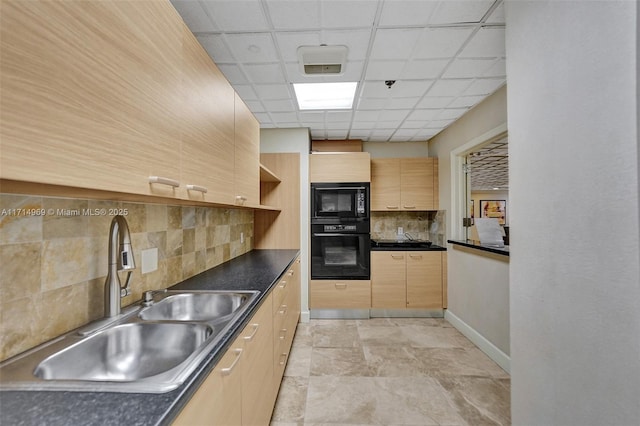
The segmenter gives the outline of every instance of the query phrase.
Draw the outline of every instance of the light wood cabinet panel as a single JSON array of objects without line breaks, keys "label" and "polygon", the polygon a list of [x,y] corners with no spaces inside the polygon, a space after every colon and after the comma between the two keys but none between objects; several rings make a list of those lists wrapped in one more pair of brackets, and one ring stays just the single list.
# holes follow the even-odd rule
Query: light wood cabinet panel
[{"label": "light wood cabinet panel", "polygon": [[380,158],[372,159],[371,204],[371,211],[410,211],[414,210],[419,211],[437,210],[439,201],[438,190],[438,167],[436,158],[423,157],[421,158]]},{"label": "light wood cabinet panel", "polygon": [[433,158],[409,158],[401,160],[400,181],[401,179],[401,206],[403,210],[433,210],[437,208],[434,204],[434,181]]},{"label": "light wood cabinet panel", "polygon": [[371,280],[310,280],[309,285],[309,307],[313,309],[320,309],[324,308],[333,309],[366,309],[371,307]]},{"label": "light wood cabinet panel", "polygon": [[274,389],[273,336],[273,326],[272,293],[263,302],[257,313],[252,317],[241,336],[244,340],[245,358],[242,370],[242,425],[247,426],[257,426],[269,424],[273,407],[273,401],[265,396],[265,390]]},{"label": "light wood cabinet panel", "polygon": [[193,200],[232,204],[234,200],[234,158],[233,154],[234,138],[234,90],[193,35],[185,25],[183,42],[184,54],[183,91],[184,95],[182,132],[181,184],[186,185],[194,185],[206,188],[206,193],[195,190],[185,190],[186,197]]},{"label": "light wood cabinet panel", "polygon": [[234,150],[235,164],[235,190],[236,204],[243,205],[258,206],[260,203],[260,145],[260,125],[249,109],[236,93],[235,98],[235,146]]},{"label": "light wood cabinet panel", "polygon": [[261,204],[278,207],[280,212],[266,211],[256,211],[254,217],[254,248],[259,249],[300,249],[300,153],[271,153],[259,155],[261,163],[278,176],[281,182],[265,181],[260,182],[261,196]]},{"label": "light wood cabinet panel", "polygon": [[243,375],[241,370],[243,366],[244,337],[240,336],[234,342],[184,408],[173,423],[174,426],[210,425],[217,426],[240,426],[242,422],[242,381]]},{"label": "light wood cabinet panel", "polygon": [[407,253],[407,308],[415,308],[442,309],[443,305],[442,252],[436,251],[415,251]]},{"label": "light wood cabinet panel", "polygon": [[406,253],[398,251],[371,251],[371,304],[373,308],[406,308],[407,304],[406,293]]},{"label": "light wood cabinet panel", "polygon": [[371,167],[370,154],[365,152],[357,153],[316,153],[309,156],[309,170],[311,183],[334,182],[371,182]]},{"label": "light wood cabinet panel", "polygon": [[158,175],[180,180],[180,128],[181,113],[182,21],[169,2],[120,1],[116,2],[63,2],[3,1],[0,25],[0,80],[2,99],[0,103],[2,154],[0,161],[0,178],[147,195],[176,196],[175,189],[162,185],[149,185],[147,176]]},{"label": "light wood cabinet panel", "polygon": [[392,210],[399,210],[401,205],[400,195],[401,193],[400,168],[400,159],[396,158],[386,159],[381,159],[377,158],[371,160],[371,210],[377,210],[381,211]]}]

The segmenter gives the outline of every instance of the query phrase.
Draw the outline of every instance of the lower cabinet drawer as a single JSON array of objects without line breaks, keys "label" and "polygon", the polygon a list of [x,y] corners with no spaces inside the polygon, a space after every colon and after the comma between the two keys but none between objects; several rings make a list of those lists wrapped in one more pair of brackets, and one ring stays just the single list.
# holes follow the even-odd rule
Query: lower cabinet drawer
[{"label": "lower cabinet drawer", "polygon": [[309,307],[313,309],[319,309],[323,308],[332,309],[347,309],[351,308],[358,309],[365,309],[371,307],[371,280],[311,280],[309,290]]}]

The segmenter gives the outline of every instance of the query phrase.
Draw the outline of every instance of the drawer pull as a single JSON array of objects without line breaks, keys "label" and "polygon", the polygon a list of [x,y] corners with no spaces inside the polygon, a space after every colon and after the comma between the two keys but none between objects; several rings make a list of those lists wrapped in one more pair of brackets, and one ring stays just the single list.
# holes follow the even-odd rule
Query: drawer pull
[{"label": "drawer pull", "polygon": [[404,205],[403,207],[406,209],[415,209],[416,207],[415,205],[411,206]]},{"label": "drawer pull", "polygon": [[281,285],[279,285],[279,288],[284,289],[286,286],[287,282],[284,280],[282,280],[281,283]]},{"label": "drawer pull", "polygon": [[280,356],[280,360],[279,365],[281,366],[285,364],[288,356],[288,353],[282,353]]},{"label": "drawer pull", "polygon": [[223,375],[230,375],[238,362],[242,353],[243,349],[239,348],[235,349],[234,350],[234,351],[237,355],[236,354],[236,358],[230,366],[226,368],[221,369],[222,376]]},{"label": "drawer pull", "polygon": [[398,206],[386,206],[387,209],[398,209]]},{"label": "drawer pull", "polygon": [[394,259],[398,259],[399,260],[404,259],[404,256],[402,255],[392,255],[390,256]]},{"label": "drawer pull", "polygon": [[414,259],[422,259],[422,255],[416,255],[410,254],[409,256]]},{"label": "drawer pull", "polygon": [[279,339],[282,340],[284,340],[286,336],[287,330],[288,329],[281,329],[280,331],[280,335]]},{"label": "drawer pull", "polygon": [[158,176],[149,176],[149,183],[152,184],[156,183],[173,187],[179,187],[180,185],[179,181],[172,179],[164,177]]},{"label": "drawer pull", "polygon": [[345,283],[335,283],[335,288],[338,289],[345,289],[347,288],[347,284]]},{"label": "drawer pull", "polygon": [[277,312],[280,314],[285,315],[287,311],[287,305],[283,305],[285,304],[281,305],[281,309]]},{"label": "drawer pull", "polygon": [[292,269],[288,271],[288,275],[291,276],[295,275],[294,274],[294,270]]},{"label": "drawer pull", "polygon": [[188,191],[195,191],[205,193],[209,192],[208,191],[208,189],[206,187],[195,185],[188,184],[187,183],[186,188]]},{"label": "drawer pull", "polygon": [[259,324],[252,324],[253,328],[254,326],[254,330],[252,334],[244,337],[244,340],[249,341],[253,340],[253,339],[257,333],[259,326]]}]

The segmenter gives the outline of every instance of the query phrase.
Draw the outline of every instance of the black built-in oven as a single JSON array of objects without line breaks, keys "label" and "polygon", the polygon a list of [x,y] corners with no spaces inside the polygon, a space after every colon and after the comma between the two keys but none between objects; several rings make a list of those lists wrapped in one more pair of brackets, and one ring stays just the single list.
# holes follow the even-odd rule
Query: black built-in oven
[{"label": "black built-in oven", "polygon": [[343,279],[366,280],[370,279],[370,230],[369,221],[363,221],[339,224],[311,224],[311,279]]},{"label": "black built-in oven", "polygon": [[370,191],[370,183],[365,182],[361,183],[311,183],[311,223],[335,224],[357,221],[369,221],[370,203],[369,197]]}]

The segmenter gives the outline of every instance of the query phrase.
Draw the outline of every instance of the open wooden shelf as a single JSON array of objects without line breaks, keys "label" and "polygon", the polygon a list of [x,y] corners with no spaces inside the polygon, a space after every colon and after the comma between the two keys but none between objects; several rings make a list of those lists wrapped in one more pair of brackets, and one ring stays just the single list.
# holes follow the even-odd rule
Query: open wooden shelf
[{"label": "open wooden shelf", "polygon": [[270,170],[265,166],[262,164],[260,164],[260,181],[263,182],[274,182],[278,183],[281,182],[280,178],[279,178]]}]

